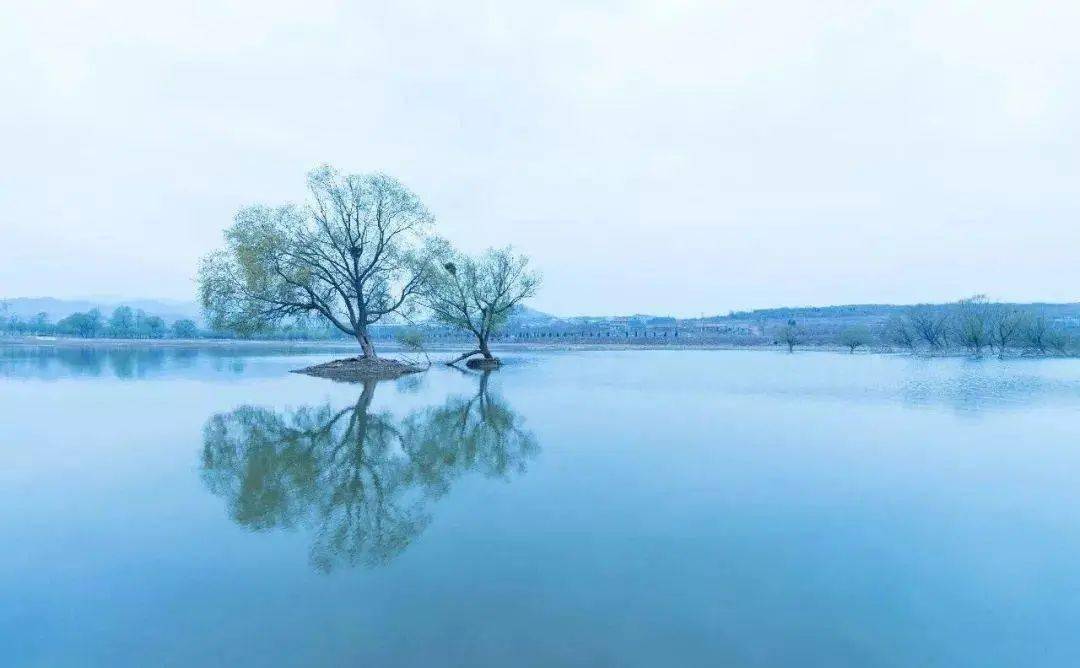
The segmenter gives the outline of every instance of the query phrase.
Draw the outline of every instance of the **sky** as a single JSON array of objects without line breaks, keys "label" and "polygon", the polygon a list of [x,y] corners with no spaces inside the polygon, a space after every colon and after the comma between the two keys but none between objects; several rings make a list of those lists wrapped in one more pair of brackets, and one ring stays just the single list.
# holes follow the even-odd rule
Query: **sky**
[{"label": "sky", "polygon": [[436,217],[439,232],[468,252],[509,244],[530,255],[545,281],[532,306],[558,315],[662,313],[690,316],[781,305],[945,301],[980,292],[1002,300],[1079,301],[1080,96],[1080,2],[869,1],[555,2],[147,2],[109,2],[13,2],[0,4],[0,137],[0,296],[193,298],[197,259],[217,247],[236,209],[254,203],[302,202],[306,172],[324,162],[348,172],[382,171],[394,175],[419,195]]}]

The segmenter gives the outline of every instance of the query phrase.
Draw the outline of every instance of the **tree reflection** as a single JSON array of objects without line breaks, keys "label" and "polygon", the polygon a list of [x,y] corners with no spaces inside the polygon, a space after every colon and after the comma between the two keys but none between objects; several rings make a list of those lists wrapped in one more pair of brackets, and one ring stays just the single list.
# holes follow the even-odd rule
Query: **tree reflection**
[{"label": "tree reflection", "polygon": [[328,405],[281,412],[246,405],[211,418],[205,426],[202,475],[209,490],[226,499],[232,519],[253,531],[302,526],[313,531],[312,562],[317,569],[327,572],[341,565],[379,565],[400,554],[430,521],[429,504],[447,492],[455,479],[470,471],[500,478],[522,472],[540,448],[508,404],[488,392],[485,373],[474,396],[452,398],[440,406],[417,411],[398,421],[389,412],[371,412],[376,382],[365,383],[355,404],[338,410]]}]

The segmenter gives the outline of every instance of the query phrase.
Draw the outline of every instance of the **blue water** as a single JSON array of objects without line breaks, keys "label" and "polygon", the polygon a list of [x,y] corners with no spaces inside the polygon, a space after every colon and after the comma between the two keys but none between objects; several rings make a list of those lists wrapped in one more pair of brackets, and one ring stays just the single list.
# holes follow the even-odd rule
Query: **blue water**
[{"label": "blue water", "polygon": [[5,346],[0,355],[0,666],[1080,666],[1080,361],[922,359],[822,353],[671,351],[517,353],[487,378],[437,366],[422,376],[364,387],[287,373],[328,357],[325,351],[206,349],[79,349]]}]

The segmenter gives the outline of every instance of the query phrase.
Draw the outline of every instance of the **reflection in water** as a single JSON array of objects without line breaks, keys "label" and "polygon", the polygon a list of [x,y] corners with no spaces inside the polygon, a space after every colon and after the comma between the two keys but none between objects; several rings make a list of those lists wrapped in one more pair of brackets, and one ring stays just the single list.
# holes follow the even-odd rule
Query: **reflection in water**
[{"label": "reflection in water", "polygon": [[202,354],[209,354],[204,350],[190,347],[126,346],[107,347],[81,346],[42,346],[22,345],[0,347],[0,377],[52,379],[70,377],[97,377],[111,375],[122,380],[151,377],[160,374],[166,367],[173,369],[191,368]]},{"label": "reflection in water", "polygon": [[123,380],[176,376],[176,372],[191,372],[195,376],[201,376],[208,368],[220,373],[251,376],[244,360],[251,358],[264,358],[278,354],[332,353],[336,347],[266,344],[175,344],[163,343],[95,345],[91,344],[35,345],[28,344],[6,345],[0,339],[0,378],[33,379],[56,379],[76,377],[113,377]]},{"label": "reflection in water", "polygon": [[455,479],[470,471],[501,478],[524,471],[527,462],[539,452],[539,446],[507,403],[487,392],[487,373],[483,374],[475,396],[451,399],[441,406],[417,411],[398,421],[388,412],[374,413],[370,408],[377,382],[366,383],[355,404],[339,410],[327,405],[282,412],[247,405],[212,417],[204,428],[202,479],[213,493],[225,498],[233,521],[254,530],[303,526],[313,530],[312,564],[325,573],[341,565],[382,565],[403,551],[431,520],[427,505],[447,492]]}]

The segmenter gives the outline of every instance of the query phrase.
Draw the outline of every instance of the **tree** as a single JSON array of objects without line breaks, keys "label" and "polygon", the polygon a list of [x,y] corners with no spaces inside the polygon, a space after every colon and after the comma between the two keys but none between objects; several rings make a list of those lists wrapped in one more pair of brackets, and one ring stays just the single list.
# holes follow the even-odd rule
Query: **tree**
[{"label": "tree", "polygon": [[193,339],[198,337],[199,330],[197,325],[193,320],[187,319],[181,319],[174,322],[172,326],[172,330],[174,338],[187,339]]},{"label": "tree", "polygon": [[80,312],[74,313],[64,318],[56,324],[59,332],[81,337],[94,337],[101,333],[103,329],[103,321],[101,312],[97,308],[87,312]]},{"label": "tree", "polygon": [[911,307],[906,314],[906,319],[918,339],[922,340],[933,350],[944,348],[948,344],[949,314],[946,309],[929,304],[921,304]]},{"label": "tree", "polygon": [[429,283],[425,292],[425,303],[439,322],[467,331],[476,337],[478,347],[449,362],[453,364],[475,355],[481,355],[485,360],[496,361],[489,349],[489,339],[505,326],[514,308],[525,299],[534,296],[540,283],[540,275],[528,269],[528,257],[513,252],[511,247],[500,249],[490,249],[477,258],[447,251],[442,268]]},{"label": "tree", "polygon": [[45,312],[39,312],[30,319],[29,326],[33,332],[39,334],[46,334],[49,330],[49,315]]},{"label": "tree", "polygon": [[1065,332],[1060,329],[1054,328],[1049,331],[1048,336],[1048,344],[1054,353],[1061,355],[1067,354],[1072,344],[1071,337]]},{"label": "tree", "polygon": [[1053,331],[1045,315],[1039,314],[1027,319],[1021,333],[1023,339],[1028,348],[1041,355],[1045,355],[1051,346],[1051,341],[1053,337]]},{"label": "tree", "polygon": [[140,309],[136,314],[136,324],[137,336],[140,338],[148,338],[153,339],[162,338],[165,336],[167,329],[163,319],[157,316],[147,314]]},{"label": "tree", "polygon": [[1030,318],[1027,313],[1017,308],[1002,304],[994,308],[991,312],[989,328],[991,346],[997,348],[999,357],[1004,357],[1008,347],[1018,341],[1022,336],[1027,322]]},{"label": "tree", "polygon": [[382,174],[345,175],[326,165],[308,174],[309,200],[305,206],[252,206],[238,211],[233,225],[225,232],[226,248],[204,258],[199,274],[200,298],[212,329],[253,333],[286,321],[312,317],[324,319],[359,343],[365,357],[376,357],[368,327],[389,315],[407,309],[429,278],[435,246],[426,238],[433,219],[418,198],[397,180]]},{"label": "tree", "polygon": [[910,323],[908,319],[902,316],[893,316],[887,321],[883,330],[882,335],[885,341],[890,344],[906,348],[913,353],[916,351],[918,340],[917,335]]},{"label": "tree", "polygon": [[854,354],[857,348],[864,345],[869,345],[873,340],[873,336],[867,327],[860,325],[854,325],[845,329],[840,332],[839,340],[841,344],[849,348],[851,354]]},{"label": "tree", "polygon": [[991,330],[992,308],[984,295],[978,295],[965,299],[956,302],[954,327],[956,339],[960,344],[967,348],[976,356],[980,356],[983,348],[991,344]]},{"label": "tree", "polygon": [[136,334],[136,324],[134,310],[127,306],[119,306],[113,312],[108,322],[108,331],[111,336],[121,338],[133,338]]},{"label": "tree", "polygon": [[780,340],[787,345],[789,353],[793,352],[795,346],[802,342],[803,334],[802,330],[798,326],[795,320],[789,320],[787,324],[780,330],[779,335]]}]

